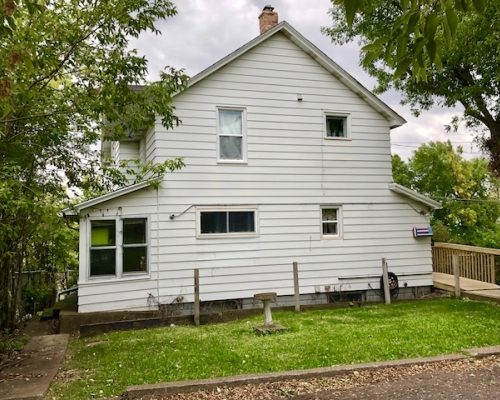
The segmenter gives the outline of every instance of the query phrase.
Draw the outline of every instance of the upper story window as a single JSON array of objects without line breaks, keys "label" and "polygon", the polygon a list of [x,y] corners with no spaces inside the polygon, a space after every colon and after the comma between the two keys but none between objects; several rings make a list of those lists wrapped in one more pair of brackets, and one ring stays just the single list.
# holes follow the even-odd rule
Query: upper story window
[{"label": "upper story window", "polygon": [[325,137],[329,139],[346,139],[350,138],[350,115],[346,114],[326,113],[324,119],[325,117]]},{"label": "upper story window", "polygon": [[246,142],[245,144],[246,128],[245,113],[244,109],[218,108],[218,160],[224,162],[244,162],[246,158]]},{"label": "upper story window", "polygon": [[332,206],[325,206],[321,208],[321,222],[322,236],[328,238],[333,238],[340,237],[341,225],[341,208]]},{"label": "upper story window", "polygon": [[257,210],[248,208],[227,209],[221,208],[216,208],[212,209],[201,209],[197,211],[198,229],[198,236],[202,237],[217,236],[236,235],[253,236],[257,234]]},{"label": "upper story window", "polygon": [[115,219],[103,220],[90,220],[90,276],[118,276],[129,273],[140,273],[147,272],[148,268],[147,222],[147,218],[128,218],[120,220]]}]

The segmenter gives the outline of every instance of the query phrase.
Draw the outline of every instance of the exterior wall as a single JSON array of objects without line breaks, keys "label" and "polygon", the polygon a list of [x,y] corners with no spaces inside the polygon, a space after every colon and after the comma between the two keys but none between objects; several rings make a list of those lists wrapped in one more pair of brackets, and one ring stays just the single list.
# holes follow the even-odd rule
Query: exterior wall
[{"label": "exterior wall", "polygon": [[[390,191],[387,186],[392,180],[389,127],[385,119],[284,36],[279,33],[174,98],[176,110],[184,124],[171,131],[165,131],[158,122],[155,131],[145,136],[146,154],[157,162],[179,156],[185,157],[186,167],[180,171],[167,175],[159,190],[142,190],[85,211],[84,217],[123,216],[144,216],[149,218],[149,274],[115,279],[88,279],[85,260],[79,282],[79,309],[83,312],[125,309],[147,309],[162,304],[193,301],[193,268],[200,268],[201,301],[250,298],[257,292],[274,291],[283,296],[293,294],[292,262],[298,261],[301,293],[378,289],[381,272],[381,257],[387,258],[390,270],[398,275],[402,287],[432,286],[430,238],[413,239],[411,227],[428,225],[428,218],[418,213],[423,206],[409,203],[407,199]],[[259,234],[253,237],[196,238],[196,207],[212,205],[244,205],[257,207]],[[216,106],[244,107],[246,111],[247,164],[217,164]],[[351,140],[324,140],[324,112],[350,113],[351,119]],[[321,205],[342,206],[342,236],[336,239],[321,238]],[[303,94],[303,101],[297,101],[297,93]],[[87,244],[83,243],[81,251],[88,252]]]}]

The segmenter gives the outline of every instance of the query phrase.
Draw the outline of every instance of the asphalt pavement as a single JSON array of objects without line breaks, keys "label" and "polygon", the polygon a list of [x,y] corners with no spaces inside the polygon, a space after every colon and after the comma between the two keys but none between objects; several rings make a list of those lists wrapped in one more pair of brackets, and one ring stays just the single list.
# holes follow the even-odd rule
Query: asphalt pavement
[{"label": "asphalt pavement", "polygon": [[313,394],[306,394],[293,397],[292,400],[362,400],[366,399],[375,400],[467,400],[495,400],[500,399],[500,364],[493,365],[489,364],[467,371],[456,370],[450,371],[427,371],[419,374],[388,382],[387,381],[340,391],[325,391]]}]

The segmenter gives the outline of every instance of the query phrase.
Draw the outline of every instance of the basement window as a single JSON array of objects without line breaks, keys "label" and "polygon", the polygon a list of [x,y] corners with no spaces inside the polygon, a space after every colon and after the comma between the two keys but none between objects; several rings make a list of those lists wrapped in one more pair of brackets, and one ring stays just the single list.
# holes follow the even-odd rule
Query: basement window
[{"label": "basement window", "polygon": [[257,211],[254,209],[215,209],[213,210],[198,210],[198,237],[205,237],[222,236],[233,235],[257,235],[257,229],[256,218]]}]

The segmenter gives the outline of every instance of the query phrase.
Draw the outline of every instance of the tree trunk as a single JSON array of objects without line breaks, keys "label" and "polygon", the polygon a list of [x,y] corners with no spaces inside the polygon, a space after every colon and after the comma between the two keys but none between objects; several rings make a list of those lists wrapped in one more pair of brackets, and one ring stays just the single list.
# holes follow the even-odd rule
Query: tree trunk
[{"label": "tree trunk", "polygon": [[12,256],[10,252],[11,247],[13,244],[11,240],[6,243],[6,250],[0,253],[0,331],[10,333],[14,328],[15,311],[11,309],[16,306],[16,301],[12,298],[13,290],[15,289],[16,283],[13,278],[13,264]]},{"label": "tree trunk", "polygon": [[490,138],[486,140],[486,147],[490,154],[490,163],[492,171],[500,178],[500,120],[496,120],[495,123],[489,126],[490,134]]}]

